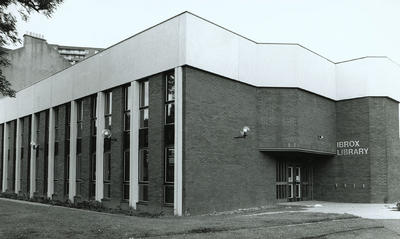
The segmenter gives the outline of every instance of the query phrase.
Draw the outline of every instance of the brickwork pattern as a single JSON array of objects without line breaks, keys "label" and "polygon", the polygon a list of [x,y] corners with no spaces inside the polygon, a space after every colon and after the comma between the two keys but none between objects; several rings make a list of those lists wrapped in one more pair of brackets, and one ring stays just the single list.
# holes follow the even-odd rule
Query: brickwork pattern
[{"label": "brickwork pattern", "polygon": [[44,191],[45,175],[44,170],[45,170],[44,166],[45,162],[45,136],[46,138],[45,129],[46,113],[47,112],[43,111],[38,114],[40,114],[39,125],[39,132],[37,135],[37,143],[39,144],[39,148],[35,151],[39,150],[39,157],[36,157],[36,192],[38,196],[44,196]]},{"label": "brickwork pattern", "polygon": [[120,205],[122,198],[122,192],[123,170],[123,156],[122,152],[123,140],[123,87],[113,88],[112,95],[112,137],[113,141],[111,143],[111,181],[110,179],[111,187],[111,191],[110,206],[115,207]]},{"label": "brickwork pattern", "polygon": [[9,140],[9,149],[8,168],[8,178],[7,176],[8,184],[7,191],[12,192],[14,192],[15,180],[15,137],[16,121],[14,120],[9,123],[9,130],[8,134]]},{"label": "brickwork pattern", "polygon": [[91,134],[90,136],[91,118],[91,102],[90,97],[83,98],[83,116],[82,121],[83,128],[82,135],[82,139],[81,166],[80,164],[81,172],[81,198],[87,200],[89,199],[89,195],[90,163],[90,140]]},{"label": "brickwork pattern", "polygon": [[65,142],[65,123],[66,105],[60,105],[62,106],[58,106],[58,129],[59,135],[58,140],[59,138],[58,145],[58,152],[59,153],[55,154],[54,161],[55,172],[54,173],[54,193],[53,198],[58,200],[62,200],[65,199],[64,194],[64,175],[65,167],[64,163],[65,147],[64,148]]},{"label": "brickwork pattern", "polygon": [[399,184],[400,180],[400,151],[399,128],[399,103],[395,101],[387,99],[386,110],[386,123],[385,121],[387,139],[386,139],[387,165],[387,172],[388,194],[387,198],[388,202],[397,202],[400,197],[400,188]]},{"label": "brickwork pattern", "polygon": [[149,183],[149,195],[148,210],[152,212],[162,212],[163,202],[164,167],[164,89],[163,74],[158,74],[149,78],[149,128],[148,132],[149,142]]},{"label": "brickwork pattern", "polygon": [[[183,212],[193,214],[197,214],[215,211],[220,211],[265,205],[275,201],[275,161],[267,155],[259,152],[257,134],[259,130],[257,126],[257,88],[189,67],[184,67],[183,86],[184,90],[183,161]],[[250,134],[245,139],[241,138],[235,139],[234,137],[240,135],[240,130],[245,126],[249,126],[251,130]]]},{"label": "brickwork pattern", "polygon": [[396,125],[387,125],[388,121],[387,116],[387,108],[388,100],[384,98],[373,98],[369,98],[369,129],[370,171],[371,176],[370,180],[371,188],[370,202],[384,202],[388,200],[388,184],[387,179],[388,161],[387,140],[390,136],[388,130],[388,126],[392,127]]},{"label": "brickwork pattern", "polygon": [[[324,160],[316,162],[314,195],[316,200],[321,200],[347,202],[369,202],[370,198],[370,160],[368,155],[353,155],[351,156],[337,156],[329,160]],[[359,98],[361,99],[348,100],[336,102],[336,117],[337,141],[359,140],[361,147],[369,147],[369,107],[367,98]]]},{"label": "brickwork pattern", "polygon": [[0,192],[2,192],[3,180],[3,153],[4,155],[3,148],[4,133],[3,129],[4,131],[5,124],[1,124],[3,125],[0,125]]},{"label": "brickwork pattern", "polygon": [[[298,89],[282,88],[257,88],[258,110],[258,123],[259,127],[258,138],[258,145],[260,149],[267,148],[297,148],[335,153],[336,132],[335,128],[336,122],[335,102],[326,98]],[[323,135],[323,139],[318,137]]]}]

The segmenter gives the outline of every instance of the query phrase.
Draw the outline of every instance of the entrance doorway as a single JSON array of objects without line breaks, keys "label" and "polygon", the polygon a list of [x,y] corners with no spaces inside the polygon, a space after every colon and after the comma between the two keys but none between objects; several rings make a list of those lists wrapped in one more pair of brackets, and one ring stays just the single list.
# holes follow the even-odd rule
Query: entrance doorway
[{"label": "entrance doorway", "polygon": [[276,199],[283,201],[292,201],[313,200],[312,190],[313,182],[313,171],[311,165],[304,163],[295,163],[285,160],[277,160],[276,169]]}]

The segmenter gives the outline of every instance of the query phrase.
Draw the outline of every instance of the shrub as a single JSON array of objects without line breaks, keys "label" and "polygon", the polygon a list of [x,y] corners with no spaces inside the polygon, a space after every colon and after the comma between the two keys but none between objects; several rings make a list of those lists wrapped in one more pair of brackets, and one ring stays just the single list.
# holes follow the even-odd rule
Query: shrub
[{"label": "shrub", "polygon": [[397,202],[396,205],[397,210],[399,210],[400,212],[400,202]]}]

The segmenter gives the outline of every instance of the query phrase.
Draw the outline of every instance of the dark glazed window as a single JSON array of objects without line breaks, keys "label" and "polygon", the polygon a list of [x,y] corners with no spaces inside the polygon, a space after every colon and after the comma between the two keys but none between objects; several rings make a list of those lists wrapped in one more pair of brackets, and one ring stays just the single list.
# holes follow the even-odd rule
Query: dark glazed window
[{"label": "dark glazed window", "polygon": [[57,156],[59,151],[58,147],[59,147],[60,134],[59,129],[59,107],[58,107],[54,109],[54,131],[55,135],[54,136],[55,140],[54,145],[54,156]]},{"label": "dark glazed window", "polygon": [[83,100],[78,100],[77,103],[77,131],[76,152],[76,194],[79,195],[81,194],[82,180],[81,174],[82,164],[81,166],[82,158],[82,154],[81,156],[82,150],[82,142],[83,122],[83,113],[84,111]]},{"label": "dark glazed window", "polygon": [[90,173],[89,178],[90,176],[89,195],[92,200],[95,196],[96,174],[96,136],[97,130],[96,123],[97,117],[96,113],[97,101],[97,95],[92,95],[90,101],[90,108],[91,106],[90,115],[90,125],[91,123],[90,130],[90,136],[91,134],[90,141]]},{"label": "dark glazed window", "polygon": [[165,149],[164,158],[164,204],[170,205],[174,203],[174,156],[175,152],[174,145],[174,135],[175,131],[174,127],[175,119],[175,82],[174,71],[170,71],[165,74],[165,115],[164,138],[164,145]]},{"label": "dark glazed window", "polygon": [[71,121],[70,123],[71,115],[71,106],[69,102],[65,107],[66,107],[65,121],[66,122],[65,127],[65,135],[64,154],[65,152],[64,159],[64,195],[68,197],[69,189],[69,171],[70,151],[70,133]]},{"label": "dark glazed window", "polygon": [[[104,173],[104,197],[106,198],[110,198],[111,196],[111,138],[104,138],[104,163],[103,167]],[[109,91],[105,92],[105,102],[104,109],[105,129],[113,130],[112,129],[112,91]]]},{"label": "dark glazed window", "polygon": [[139,200],[144,202],[148,201],[148,166],[149,162],[148,155],[148,130],[149,108],[149,81],[148,80],[140,82],[139,100],[140,98],[139,107],[140,116],[139,135]]},{"label": "dark glazed window", "polygon": [[123,112],[124,116],[123,118],[124,124],[123,122],[124,127],[123,138],[123,173],[124,171],[123,180],[123,199],[128,201],[129,197],[129,183],[130,163],[129,165],[130,159],[130,110],[131,104],[129,99],[131,96],[131,88],[129,85],[124,87],[124,103],[123,107],[124,111]]}]

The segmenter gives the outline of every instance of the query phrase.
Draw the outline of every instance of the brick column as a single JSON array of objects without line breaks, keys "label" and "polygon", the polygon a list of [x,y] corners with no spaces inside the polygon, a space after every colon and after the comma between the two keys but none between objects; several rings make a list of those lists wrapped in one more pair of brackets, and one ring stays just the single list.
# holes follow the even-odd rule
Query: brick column
[{"label": "brick column", "polygon": [[183,80],[182,67],[176,67],[175,70],[175,128],[174,139],[175,145],[174,166],[175,164],[174,173],[174,214],[180,216],[182,215],[183,201],[182,195],[183,189],[183,180],[182,176],[183,162],[183,150],[182,152],[183,144],[183,97]]},{"label": "brick column", "polygon": [[16,132],[15,151],[16,149],[15,158],[16,156],[15,163],[15,193],[18,194],[20,190],[21,180],[21,127],[23,127],[21,124],[21,119],[17,119],[16,122]]},{"label": "brick column", "polygon": [[48,174],[47,187],[47,197],[51,199],[54,192],[54,145],[55,139],[54,126],[55,122],[54,115],[54,108],[50,108],[49,111],[49,123],[48,128],[49,126],[48,133],[48,171],[47,176]]},{"label": "brick column", "polygon": [[149,193],[149,211],[160,212],[163,204],[163,191],[164,159],[164,91],[162,74],[159,74],[149,79],[149,144]]},{"label": "brick column", "polygon": [[[36,192],[36,150],[39,150],[30,145],[31,149],[30,162],[30,197],[32,198],[34,195],[35,190]],[[32,114],[31,119],[32,117],[31,124],[31,138],[30,142],[37,144],[36,126],[37,116],[34,114]]]},{"label": "brick column", "polygon": [[70,124],[70,151],[69,172],[69,198],[72,202],[74,201],[74,197],[76,194],[76,156],[77,128],[77,102],[72,100],[71,105],[71,110],[70,117],[71,115]]},{"label": "brick column", "polygon": [[123,92],[123,87],[117,87],[112,92],[112,130],[111,153],[111,181],[110,179],[111,187],[111,196],[112,206],[120,203],[122,199],[123,175],[123,137],[123,107],[124,103]]},{"label": "brick column", "polygon": [[81,169],[81,181],[82,179],[81,188],[81,195],[80,195],[82,199],[89,199],[89,194],[90,172],[90,156],[91,158],[90,149],[90,141],[91,137],[90,133],[91,111],[91,97],[86,97],[83,101],[83,123],[82,121],[83,127],[82,136]]},{"label": "brick column", "polygon": [[39,150],[39,154],[37,158],[36,159],[36,188],[35,192],[37,192],[37,196],[44,196],[44,183],[48,183],[46,182],[48,181],[44,182],[45,181],[44,164],[46,155],[45,154],[45,147],[46,127],[46,113],[47,112],[43,111],[37,114],[40,114],[39,123],[39,135],[37,135],[37,143],[39,144],[39,148],[36,150],[35,154],[37,154],[37,150]]},{"label": "brick column", "polygon": [[130,104],[132,108],[130,110],[131,114],[130,131],[130,181],[129,206],[136,209],[136,204],[139,200],[139,194],[138,175],[139,165],[138,161],[139,149],[139,126],[140,120],[139,113],[140,115],[139,108],[139,81],[135,81],[131,83],[131,94],[130,98],[131,104]]},{"label": "brick column", "polygon": [[104,139],[102,135],[102,129],[103,131],[105,125],[104,112],[105,96],[104,92],[98,92],[97,97],[97,110],[96,108],[97,119],[96,123],[97,127],[96,148],[96,192],[95,199],[100,202],[103,197],[104,188],[103,187],[104,177],[103,179],[104,171],[103,161],[104,157]]},{"label": "brick column", "polygon": [[3,144],[4,136],[4,132],[5,124],[1,124],[3,125],[0,125],[0,192],[2,192],[3,184],[3,170],[4,152],[4,142]]},{"label": "brick column", "polygon": [[9,123],[9,133],[8,131],[9,138],[9,142],[8,169],[8,175],[7,180],[8,178],[8,184],[7,191],[14,192],[15,186],[15,138],[16,121],[14,120]]},{"label": "brick column", "polygon": [[64,163],[65,151],[65,128],[66,120],[65,122],[66,112],[66,105],[63,105],[58,107],[58,126],[57,124],[58,130],[58,151],[56,155],[55,153],[54,162],[54,166],[55,170],[54,175],[54,199],[59,200],[65,199],[64,198],[64,175],[65,167]]},{"label": "brick column", "polygon": [[9,127],[8,123],[4,123],[3,136],[3,170],[2,191],[5,192],[6,192],[8,185],[7,181],[8,175],[8,157],[9,143],[8,141]]}]

